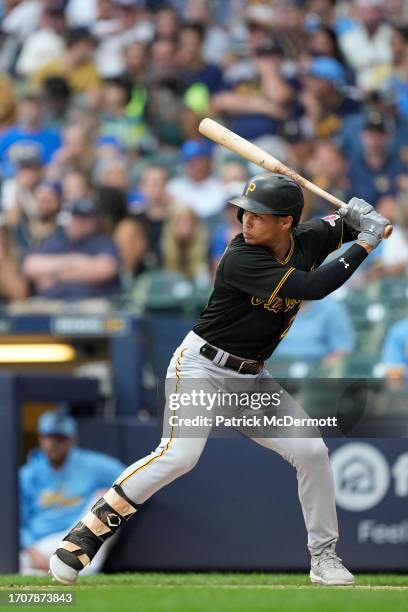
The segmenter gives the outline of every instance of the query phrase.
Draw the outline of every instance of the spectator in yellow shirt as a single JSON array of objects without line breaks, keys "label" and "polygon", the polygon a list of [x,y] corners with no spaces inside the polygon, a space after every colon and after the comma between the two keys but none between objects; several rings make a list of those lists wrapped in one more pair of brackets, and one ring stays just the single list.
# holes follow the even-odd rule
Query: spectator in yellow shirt
[{"label": "spectator in yellow shirt", "polygon": [[51,61],[39,70],[34,73],[33,80],[37,86],[41,86],[48,77],[64,77],[74,92],[81,93],[92,91],[100,85],[100,79],[93,58],[97,42],[87,29],[83,28],[78,28],[68,31],[66,38],[66,51],[61,58]]}]

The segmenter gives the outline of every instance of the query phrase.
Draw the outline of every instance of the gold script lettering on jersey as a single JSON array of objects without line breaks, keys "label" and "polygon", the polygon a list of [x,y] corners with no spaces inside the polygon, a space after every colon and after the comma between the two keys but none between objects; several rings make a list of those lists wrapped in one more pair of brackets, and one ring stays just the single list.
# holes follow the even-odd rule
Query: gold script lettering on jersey
[{"label": "gold script lettering on jersey", "polygon": [[252,296],[251,301],[252,306],[258,306],[263,304],[263,307],[268,310],[275,313],[282,312],[287,312],[300,305],[301,300],[291,298],[287,298],[283,299],[279,297],[270,298],[270,299],[266,301],[258,297]]}]

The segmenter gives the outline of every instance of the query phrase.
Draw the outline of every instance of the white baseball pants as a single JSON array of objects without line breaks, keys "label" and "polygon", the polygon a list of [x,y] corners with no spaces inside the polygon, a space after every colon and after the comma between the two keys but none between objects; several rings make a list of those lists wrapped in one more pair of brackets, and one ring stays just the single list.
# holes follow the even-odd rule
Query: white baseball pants
[{"label": "white baseball pants", "polygon": [[[298,493],[308,534],[308,547],[311,554],[317,554],[338,539],[338,531],[333,478],[326,445],[320,437],[305,438],[299,437],[251,437],[255,442],[278,453],[297,470]],[[163,437],[158,447],[152,453],[129,466],[114,483],[120,485],[128,497],[138,504],[143,503],[157,491],[194,467],[201,455],[211,428],[202,427],[198,437],[178,437],[171,432],[171,436]],[[259,375],[244,375],[217,365],[200,354],[199,350],[206,342],[191,330],[173,355],[167,371],[167,395],[172,385],[179,393],[184,389],[189,390],[188,383],[189,379],[206,380],[206,384],[214,383],[214,390],[219,387],[220,380],[238,378],[245,381],[249,388],[257,378],[273,378],[265,368]],[[176,411],[179,418],[192,416],[188,406],[182,406]],[[218,361],[222,361],[222,350]],[[168,413],[166,408],[165,418]]]}]

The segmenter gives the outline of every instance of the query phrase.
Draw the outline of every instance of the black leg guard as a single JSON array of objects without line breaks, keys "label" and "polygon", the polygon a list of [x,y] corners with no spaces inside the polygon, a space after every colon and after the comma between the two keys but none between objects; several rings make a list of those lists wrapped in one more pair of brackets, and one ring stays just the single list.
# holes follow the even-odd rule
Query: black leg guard
[{"label": "black leg guard", "polygon": [[119,485],[114,485],[91,509],[82,519],[64,538],[60,547],[56,550],[56,555],[65,563],[77,571],[81,570],[90,563],[104,542],[115,534],[125,520],[129,520],[135,513],[140,506],[129,500]]}]

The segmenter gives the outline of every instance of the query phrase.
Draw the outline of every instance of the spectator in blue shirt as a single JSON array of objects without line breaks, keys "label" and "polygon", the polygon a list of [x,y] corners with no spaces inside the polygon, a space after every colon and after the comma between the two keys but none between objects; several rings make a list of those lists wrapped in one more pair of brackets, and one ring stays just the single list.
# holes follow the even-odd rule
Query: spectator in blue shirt
[{"label": "spectator in blue shirt", "polygon": [[242,232],[242,226],[238,220],[236,214],[236,207],[227,201],[225,205],[223,221],[217,226],[211,238],[210,249],[210,255],[212,268],[215,273],[221,258],[230,241],[238,234]]},{"label": "spectator in blue shirt", "polygon": [[395,195],[398,190],[400,177],[408,171],[408,167],[399,156],[397,151],[393,152],[390,147],[391,137],[384,116],[376,112],[371,112],[368,117],[361,134],[361,150],[350,157],[349,176],[351,183],[351,192],[357,197],[362,198],[375,206],[381,197],[388,195]]},{"label": "spectator in blue shirt", "polygon": [[181,70],[181,76],[183,87],[185,91],[192,85],[199,83],[204,84],[211,95],[217,93],[221,88],[223,75],[221,69],[216,65],[205,62],[201,52],[205,34],[205,26],[199,22],[186,23],[181,29],[180,36],[180,43],[178,59]]},{"label": "spectator in blue shirt", "polygon": [[110,237],[99,233],[100,221],[99,209],[93,200],[83,199],[71,204],[68,223],[41,243],[39,247],[25,258],[22,271],[32,283],[36,295],[49,299],[74,300],[110,297],[119,291],[119,280],[120,258],[116,245]]},{"label": "spectator in blue shirt", "polygon": [[[77,430],[75,421],[67,414],[64,405],[54,412],[46,412],[41,415],[38,428],[40,446],[30,452],[27,463],[20,468],[19,476],[20,496],[20,571],[25,574],[39,574],[47,572],[51,554],[58,542],[83,514],[123,471],[124,467],[120,461],[105,454],[76,447]],[[95,573],[99,571],[106,557],[104,550],[102,557],[96,556],[88,573]]]},{"label": "spectator in blue shirt", "polygon": [[325,365],[331,365],[352,351],[354,343],[354,332],[350,318],[344,305],[332,298],[328,297],[322,300],[303,304],[293,324],[294,333],[289,334],[281,343],[275,352],[273,357],[280,358],[297,359],[313,363],[321,362]]},{"label": "spectator in blue shirt", "polygon": [[22,98],[18,106],[19,118],[19,123],[7,130],[2,136],[0,140],[0,160],[1,174],[5,177],[14,175],[15,171],[13,159],[18,153],[19,148],[29,146],[37,148],[39,156],[44,164],[49,163],[54,153],[61,145],[61,138],[59,132],[48,128],[43,121],[44,110],[41,98],[35,94],[29,94]]},{"label": "spectator in blue shirt", "polygon": [[298,109],[295,98],[294,82],[285,76],[283,69],[283,52],[280,46],[271,42],[260,45],[253,50],[249,70],[245,69],[242,73],[233,71],[226,77],[224,90],[213,96],[211,103],[213,113],[224,115],[233,131],[245,138],[253,140],[265,135],[273,135],[277,133],[281,121],[291,118]]},{"label": "spectator in blue shirt", "polygon": [[[391,379],[395,379],[400,382],[404,380],[408,384],[408,318],[397,322],[392,325],[387,334],[384,343],[382,354],[381,362],[384,367],[387,378]],[[397,384],[393,384],[395,388],[402,386]]]}]

